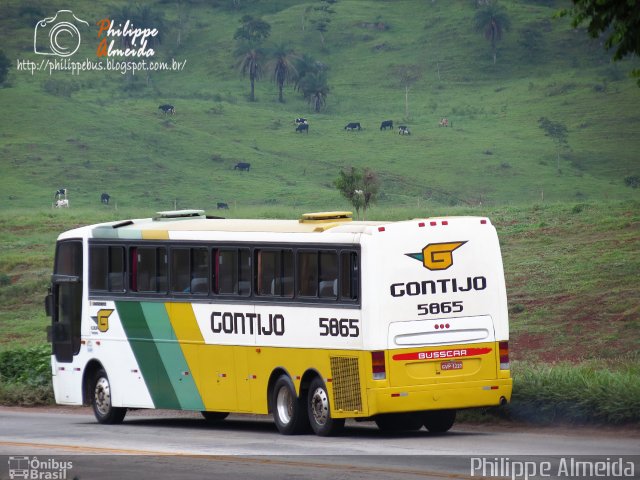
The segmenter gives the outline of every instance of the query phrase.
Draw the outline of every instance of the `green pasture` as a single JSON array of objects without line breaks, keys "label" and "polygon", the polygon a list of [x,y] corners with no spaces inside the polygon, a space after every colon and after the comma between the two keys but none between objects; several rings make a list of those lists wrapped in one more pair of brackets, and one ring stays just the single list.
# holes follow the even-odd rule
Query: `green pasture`
[{"label": "green pasture", "polygon": [[[472,1],[439,2],[342,0],[334,5],[335,12],[323,45],[311,22],[313,2],[232,2],[186,2],[179,8],[160,0],[154,7],[164,20],[163,38],[155,59],[187,61],[185,71],[127,75],[116,72],[48,73],[16,71],[18,59],[41,60],[32,51],[33,28],[18,1],[5,2],[0,8],[0,28],[4,49],[15,65],[0,95],[3,110],[0,151],[3,173],[0,184],[6,200],[0,209],[48,207],[57,188],[68,187],[71,207],[96,205],[101,191],[109,192],[120,208],[208,208],[220,201],[244,209],[262,205],[316,209],[344,208],[332,182],[345,166],[370,167],[379,173],[382,181],[381,208],[432,208],[439,205],[492,205],[637,199],[638,190],[625,186],[624,177],[638,174],[640,88],[626,75],[635,62],[610,63],[608,54],[582,30],[571,30],[567,19],[552,18],[564,2],[504,2],[512,26],[498,46],[497,63],[493,64],[489,43],[471,28],[476,10]],[[243,14],[259,15],[273,26],[267,45],[286,43],[300,54],[306,53],[327,66],[330,91],[325,109],[316,114],[290,85],[285,90],[285,104],[277,103],[277,90],[268,72],[256,83],[256,102],[248,102],[249,83],[236,68],[234,32]],[[567,126],[567,144],[557,152],[555,143],[537,125],[542,116]],[[82,4],[74,12],[80,17],[103,18],[126,1],[107,6]],[[408,88],[409,110],[405,117],[405,89],[396,70],[403,66],[415,67],[419,78]],[[410,126],[410,137],[379,129],[380,121],[388,119]],[[305,116],[310,120],[309,134],[295,134],[294,117]],[[87,40],[77,55],[95,60],[95,45]],[[160,103],[173,103],[177,114],[164,117],[157,108]],[[345,124],[360,121],[363,132],[345,132]],[[238,161],[252,163],[251,172],[232,170]],[[452,127],[439,127],[439,119],[447,117]],[[58,1],[36,11],[55,10]],[[367,25],[384,24],[382,31]]]}]

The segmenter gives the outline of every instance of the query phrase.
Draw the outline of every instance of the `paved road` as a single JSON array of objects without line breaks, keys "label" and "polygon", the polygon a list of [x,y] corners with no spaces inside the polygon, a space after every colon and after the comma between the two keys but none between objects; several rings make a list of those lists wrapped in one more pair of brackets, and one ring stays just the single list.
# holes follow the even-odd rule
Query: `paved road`
[{"label": "paved road", "polygon": [[[57,468],[67,460],[74,465],[66,474],[66,478],[162,478],[196,479],[200,478],[327,479],[477,478],[483,475],[479,468],[471,475],[471,466],[497,467],[493,473],[505,474],[503,457],[513,469],[527,460],[538,463],[546,460],[601,455],[611,463],[626,455],[635,455],[636,467],[640,448],[640,432],[626,431],[622,436],[612,430],[582,429],[523,429],[511,427],[457,426],[444,436],[432,435],[425,431],[392,435],[384,435],[371,423],[348,423],[343,436],[323,439],[312,435],[284,436],[278,434],[270,417],[252,416],[233,416],[219,425],[207,425],[197,413],[130,411],[123,425],[107,426],[97,424],[88,409],[76,409],[73,413],[9,408],[0,408],[0,479],[9,478],[8,466],[17,466],[17,457],[39,460],[31,465],[42,470]],[[493,476],[490,469],[484,476]],[[14,457],[11,464],[8,456]]]}]

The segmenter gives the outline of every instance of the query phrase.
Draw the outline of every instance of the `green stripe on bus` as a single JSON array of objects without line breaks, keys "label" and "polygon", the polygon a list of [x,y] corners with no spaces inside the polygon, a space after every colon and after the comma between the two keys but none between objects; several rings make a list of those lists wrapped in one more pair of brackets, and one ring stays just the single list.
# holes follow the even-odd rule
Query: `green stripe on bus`
[{"label": "green stripe on bus", "polygon": [[129,341],[154,404],[155,408],[181,409],[180,405],[170,381],[159,352],[151,334],[140,303],[133,301],[117,301],[116,308]]},{"label": "green stripe on bus", "polygon": [[156,346],[182,409],[187,410],[197,410],[201,411],[205,409],[201,398],[188,365],[173,329],[164,303],[150,302],[142,302],[141,307],[152,335],[156,342]]}]

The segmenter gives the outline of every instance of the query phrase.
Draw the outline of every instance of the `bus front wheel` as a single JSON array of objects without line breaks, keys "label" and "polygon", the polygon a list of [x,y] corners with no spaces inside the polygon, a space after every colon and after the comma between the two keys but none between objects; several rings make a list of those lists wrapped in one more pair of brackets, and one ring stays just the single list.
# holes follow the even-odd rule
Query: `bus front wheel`
[{"label": "bus front wheel", "polygon": [[451,429],[456,419],[456,410],[436,410],[424,412],[424,425],[429,432],[434,433],[444,433]]},{"label": "bus front wheel", "polygon": [[297,396],[293,383],[288,376],[282,375],[277,380],[274,386],[272,400],[273,417],[277,428],[280,433],[286,435],[292,435],[302,433],[308,426],[308,419],[304,405],[304,401]]},{"label": "bus front wheel", "polygon": [[308,414],[311,426],[316,435],[323,436],[329,436],[337,434],[342,430],[345,420],[332,418],[328,393],[324,382],[320,379],[316,377],[311,384],[308,396]]},{"label": "bus front wheel", "polygon": [[92,407],[97,421],[102,424],[117,424],[122,422],[127,412],[127,408],[117,407],[113,407],[112,402],[112,394],[109,379],[104,369],[101,369],[96,372],[93,383],[92,394]]}]

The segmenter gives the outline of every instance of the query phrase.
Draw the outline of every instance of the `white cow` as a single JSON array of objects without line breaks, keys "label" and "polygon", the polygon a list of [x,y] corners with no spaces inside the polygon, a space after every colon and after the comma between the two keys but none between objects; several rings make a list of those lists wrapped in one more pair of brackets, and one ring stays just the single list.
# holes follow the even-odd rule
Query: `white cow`
[{"label": "white cow", "polygon": [[55,208],[68,208],[69,206],[69,200],[67,199],[58,199],[60,200],[56,200],[55,205],[54,203]]}]

